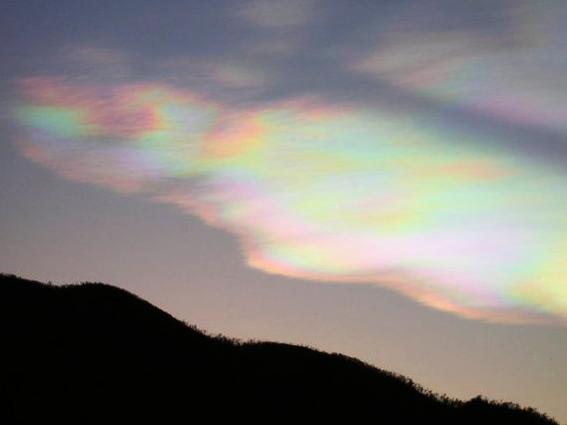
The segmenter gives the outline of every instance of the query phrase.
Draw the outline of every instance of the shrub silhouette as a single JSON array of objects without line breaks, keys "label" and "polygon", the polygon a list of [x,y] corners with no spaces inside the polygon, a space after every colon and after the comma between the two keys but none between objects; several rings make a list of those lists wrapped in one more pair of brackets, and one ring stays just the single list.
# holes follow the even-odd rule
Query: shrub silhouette
[{"label": "shrub silhouette", "polygon": [[3,342],[0,382],[6,395],[1,400],[0,423],[111,423],[140,421],[213,423],[217,422],[270,423],[276,422],[307,423],[468,424],[528,425],[558,424],[546,416],[511,403],[498,403],[478,397],[465,402],[433,394],[407,378],[376,368],[345,355],[324,353],[307,347],[271,342],[244,342],[220,336],[211,336],[174,318],[151,304],[119,288],[99,283],[64,286],[47,285],[7,275],[0,275],[0,326]]}]

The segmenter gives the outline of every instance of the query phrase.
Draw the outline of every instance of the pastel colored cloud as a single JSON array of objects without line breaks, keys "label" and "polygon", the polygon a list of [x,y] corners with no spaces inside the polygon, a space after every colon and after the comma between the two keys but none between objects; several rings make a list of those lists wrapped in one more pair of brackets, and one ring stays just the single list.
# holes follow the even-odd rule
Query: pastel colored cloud
[{"label": "pastel colored cloud", "polygon": [[518,322],[567,321],[567,220],[567,173],[492,144],[490,134],[460,128],[435,116],[400,111],[388,106],[366,108],[301,99],[236,109],[186,89],[150,82],[113,85],[82,85],[59,78],[33,78],[22,81],[23,101],[14,113],[23,130],[19,145],[24,155],[70,179],[102,185],[116,190],[141,194],[154,201],[173,204],[239,237],[248,265],[267,272],[320,281],[384,285],[428,305],[471,318]]},{"label": "pastel colored cloud", "polygon": [[[462,107],[515,124],[540,127],[548,131],[563,135],[567,134],[567,95],[563,87],[567,86],[567,49],[564,41],[567,36],[564,24],[567,13],[566,3],[551,0],[537,3],[522,1],[509,3],[499,14],[506,16],[504,28],[482,27],[473,29],[413,28],[403,31],[393,26],[381,34],[381,40],[373,49],[349,63],[346,67],[409,91]],[[400,18],[399,22],[414,22],[415,16],[409,7]],[[423,13],[421,8],[415,12]]]}]

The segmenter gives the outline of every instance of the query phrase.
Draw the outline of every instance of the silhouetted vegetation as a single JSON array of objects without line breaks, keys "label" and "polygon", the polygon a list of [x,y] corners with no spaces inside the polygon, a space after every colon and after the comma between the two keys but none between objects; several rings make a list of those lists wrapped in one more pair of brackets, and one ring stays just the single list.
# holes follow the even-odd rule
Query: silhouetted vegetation
[{"label": "silhouetted vegetation", "polygon": [[306,423],[460,424],[536,425],[557,424],[545,415],[510,403],[498,403],[479,397],[464,402],[433,394],[406,378],[373,367],[358,360],[339,354],[328,354],[305,347],[269,342],[245,343],[224,337],[212,337],[176,319],[147,302],[119,288],[99,283],[64,286],[47,285],[6,275],[0,275],[0,322],[2,337],[0,380],[4,394],[0,407],[0,423],[131,423],[135,421],[214,423],[221,421],[270,424],[275,422]]}]

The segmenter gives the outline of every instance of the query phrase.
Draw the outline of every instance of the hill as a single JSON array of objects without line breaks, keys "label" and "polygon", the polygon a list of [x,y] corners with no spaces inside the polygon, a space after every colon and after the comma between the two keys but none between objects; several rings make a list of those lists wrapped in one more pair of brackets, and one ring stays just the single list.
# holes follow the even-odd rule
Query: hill
[{"label": "hill", "polygon": [[295,423],[472,424],[549,425],[558,423],[532,409],[509,403],[498,403],[479,397],[464,402],[433,394],[406,378],[374,367],[344,355],[324,353],[305,347],[269,342],[246,343],[222,337],[212,337],[186,324],[125,290],[99,283],[64,286],[44,284],[7,275],[0,275],[0,328],[2,339],[0,378],[3,394],[0,405],[0,423],[111,423],[141,421],[201,423],[231,422],[256,423],[290,422]]}]

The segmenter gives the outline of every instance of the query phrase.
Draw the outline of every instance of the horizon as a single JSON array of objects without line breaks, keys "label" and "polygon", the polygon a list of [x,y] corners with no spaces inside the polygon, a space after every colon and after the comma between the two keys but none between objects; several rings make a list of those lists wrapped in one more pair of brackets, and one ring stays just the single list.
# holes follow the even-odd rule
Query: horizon
[{"label": "horizon", "polygon": [[[311,347],[266,341],[243,341],[221,335],[213,335],[177,319],[143,299],[119,287],[98,283],[60,286],[22,279],[12,275],[0,275],[3,319],[14,325],[7,335],[7,357],[6,383],[16,389],[7,397],[8,419],[13,414],[21,421],[50,417],[50,406],[64,400],[70,409],[56,410],[59,420],[84,414],[93,422],[92,402],[97,404],[98,417],[146,417],[157,414],[163,422],[165,418],[179,418],[195,407],[204,410],[233,406],[251,423],[272,415],[289,420],[315,417],[319,420],[347,416],[351,422],[373,417],[405,423],[425,422],[443,424],[462,423],[466,424],[489,423],[558,425],[555,420],[530,407],[507,401],[497,401],[478,395],[466,401],[433,392],[405,376],[378,368],[350,356],[316,350]],[[39,390],[44,380],[51,381],[49,392]],[[37,351],[43,351],[42,362],[35,362]],[[227,416],[234,420],[242,416],[230,411]],[[215,398],[205,389],[215,388]],[[76,359],[71,361],[67,356],[72,353]],[[22,379],[30,385],[20,386]],[[50,364],[49,372],[43,365]],[[181,397],[183,402],[175,403]]]}]

